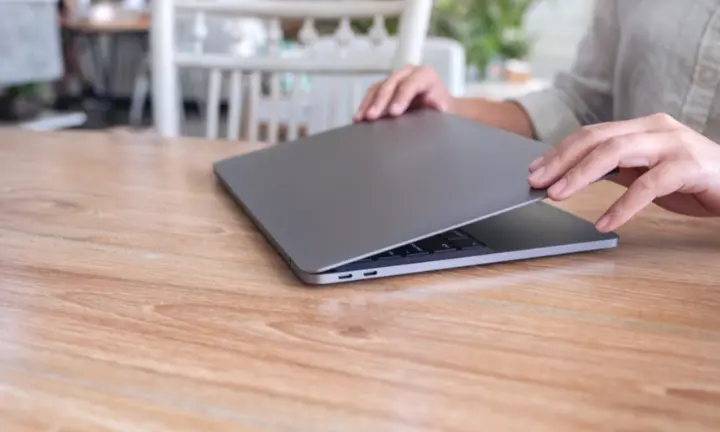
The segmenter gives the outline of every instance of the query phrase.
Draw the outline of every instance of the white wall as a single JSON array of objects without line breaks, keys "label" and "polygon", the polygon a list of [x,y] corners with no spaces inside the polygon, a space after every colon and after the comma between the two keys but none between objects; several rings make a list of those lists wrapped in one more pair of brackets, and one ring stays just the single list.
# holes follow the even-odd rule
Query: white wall
[{"label": "white wall", "polygon": [[577,47],[585,32],[591,18],[595,0],[543,0],[527,15],[525,28],[537,37],[531,61],[535,75],[544,78],[552,78],[558,70],[566,69],[572,65]]}]

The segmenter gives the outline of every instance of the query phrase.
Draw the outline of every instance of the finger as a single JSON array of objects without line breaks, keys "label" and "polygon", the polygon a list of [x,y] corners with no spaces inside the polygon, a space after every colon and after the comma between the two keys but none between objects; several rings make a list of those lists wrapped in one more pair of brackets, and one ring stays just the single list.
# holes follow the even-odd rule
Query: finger
[{"label": "finger", "polygon": [[678,123],[668,116],[656,115],[624,121],[605,123],[584,127],[574,133],[549,152],[541,161],[537,163],[529,179],[531,186],[538,188],[544,188],[554,183],[601,143],[618,136],[648,132],[656,132],[672,130],[678,127]]},{"label": "finger", "polygon": [[636,180],[627,190],[607,211],[596,223],[596,228],[602,232],[608,232],[616,229],[625,223],[641,210],[650,204],[656,199],[670,194],[679,190],[684,186],[683,174],[684,168],[681,163],[671,162],[664,162],[653,168]]},{"label": "finger", "polygon": [[374,100],[379,89],[382,83],[376,83],[371,86],[367,91],[365,96],[358,107],[356,113],[353,118],[354,121],[358,121],[362,120],[365,116],[367,110],[371,104]]},{"label": "finger", "polygon": [[395,94],[392,100],[389,111],[390,115],[399,115],[406,111],[413,100],[419,95],[428,91],[434,82],[434,75],[432,69],[425,67],[418,68],[405,78],[398,86]]},{"label": "finger", "polygon": [[673,144],[668,137],[672,134],[662,133],[639,133],[619,136],[610,139],[597,146],[548,189],[548,195],[554,200],[564,200],[605,176],[616,167],[630,168],[649,167],[655,166]]},{"label": "finger", "polygon": [[536,159],[530,164],[529,169],[531,173],[537,170],[543,163],[550,156],[554,150],[554,148],[549,150],[544,154],[540,157]]},{"label": "finger", "polygon": [[445,100],[442,90],[438,89],[436,90],[431,90],[422,97],[423,106],[444,112],[449,109]]},{"label": "finger", "polygon": [[602,124],[585,127],[574,133],[555,147],[549,150],[540,158],[531,164],[531,174],[529,178],[530,184],[536,188],[546,188],[552,184],[571,167],[575,165],[594,149],[601,141],[602,137],[607,136],[612,136],[611,133],[615,133],[615,129],[609,124]]},{"label": "finger", "polygon": [[543,166],[547,161],[554,157],[559,149],[558,147],[553,147],[548,149],[544,154],[536,159],[530,164],[529,169],[530,172],[533,173]]},{"label": "finger", "polygon": [[391,99],[395,93],[398,85],[414,71],[414,67],[406,67],[393,74],[381,85],[376,93],[373,101],[367,111],[365,117],[369,119],[375,119],[381,116],[386,112]]}]

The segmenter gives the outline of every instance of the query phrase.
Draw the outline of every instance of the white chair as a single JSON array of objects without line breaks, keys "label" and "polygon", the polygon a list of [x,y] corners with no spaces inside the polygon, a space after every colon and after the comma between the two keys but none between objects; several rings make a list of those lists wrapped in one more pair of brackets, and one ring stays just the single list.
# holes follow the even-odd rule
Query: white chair
[{"label": "white chair", "polygon": [[[207,96],[205,137],[214,139],[219,137],[221,91],[226,75],[229,80],[227,139],[239,139],[241,120],[246,117],[247,133],[244,138],[254,142],[259,138],[258,103],[262,97],[263,77],[269,84],[269,97],[274,107],[264,141],[277,142],[280,130],[281,103],[291,101],[289,123],[286,127],[288,140],[297,137],[300,131],[300,110],[310,111],[307,133],[314,133],[347,122],[363,96],[360,85],[354,85],[346,78],[367,75],[385,74],[406,64],[420,64],[432,7],[432,0],[351,0],[347,1],[257,0],[238,1],[218,0],[157,0],[152,2],[151,41],[153,114],[156,131],[162,136],[172,137],[180,135],[180,115],[174,107],[179,106],[178,73],[183,68],[206,70],[209,74]],[[180,13],[193,13],[199,21],[212,14],[241,19],[258,18],[267,22],[267,53],[245,57],[233,52],[206,52],[203,45],[204,31],[197,32],[193,50],[178,47],[174,28]],[[321,38],[316,24],[317,20],[338,20],[333,39],[340,48],[338,57],[331,58],[313,49]],[[300,45],[294,57],[283,56],[281,50],[283,35],[281,19],[304,20],[299,36]],[[352,56],[346,48],[356,37],[351,26],[351,19],[371,19],[373,23],[368,35],[371,44],[365,52],[352,51]],[[391,59],[373,55],[373,48],[379,48],[389,38],[384,24],[387,17],[399,17],[399,27],[395,52]],[[303,88],[295,80],[286,96],[281,95],[281,80],[290,74],[296,78],[301,74],[324,77],[311,85],[310,93],[302,97]],[[238,32],[237,44],[242,43],[242,32]],[[303,100],[307,101],[307,106],[300,105]],[[243,115],[244,105],[248,111]]]}]

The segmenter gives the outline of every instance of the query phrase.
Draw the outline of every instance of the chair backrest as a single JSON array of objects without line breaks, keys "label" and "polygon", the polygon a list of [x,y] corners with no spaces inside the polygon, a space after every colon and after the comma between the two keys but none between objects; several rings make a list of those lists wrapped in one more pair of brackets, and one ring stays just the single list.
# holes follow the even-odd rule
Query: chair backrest
[{"label": "chair backrest", "polygon": [[[183,68],[198,69],[209,74],[208,82],[205,136],[212,139],[218,138],[220,126],[220,105],[223,83],[229,80],[227,133],[227,139],[237,139],[243,118],[247,130],[244,138],[254,142],[259,137],[258,102],[261,98],[270,99],[273,114],[267,127],[265,141],[274,142],[278,140],[281,121],[287,120],[286,135],[290,140],[300,133],[299,116],[292,113],[308,109],[303,106],[282,106],[304,100],[310,103],[312,111],[310,133],[338,124],[348,117],[363,95],[358,91],[333,92],[332,90],[348,90],[348,79],[334,79],[340,77],[384,74],[408,64],[420,64],[430,18],[433,0],[153,0],[152,8],[151,45],[153,106],[156,131],[163,136],[179,136],[180,128],[178,71]],[[242,55],[237,49],[224,52],[205,52],[203,41],[207,34],[206,17],[216,15],[239,24],[244,21],[261,20],[266,28],[266,41],[262,54]],[[397,44],[392,61],[376,56],[369,49],[366,55],[343,55],[343,47],[349,46],[356,36],[352,26],[360,21],[370,27],[367,35],[372,47],[380,47],[388,38],[386,18],[398,18]],[[337,56],[327,56],[326,51],[315,52],[313,48],[322,38],[320,27],[325,22],[333,22],[333,37],[339,48]],[[176,37],[178,16],[194,16],[194,42],[189,46],[180,46]],[[289,56],[284,49],[283,23],[289,20],[301,22],[295,47]],[[304,91],[300,77],[322,76],[321,85],[311,85],[305,98],[299,96]],[[230,27],[229,32],[239,46],[248,41],[248,33]],[[290,113],[282,120],[281,113]]]}]

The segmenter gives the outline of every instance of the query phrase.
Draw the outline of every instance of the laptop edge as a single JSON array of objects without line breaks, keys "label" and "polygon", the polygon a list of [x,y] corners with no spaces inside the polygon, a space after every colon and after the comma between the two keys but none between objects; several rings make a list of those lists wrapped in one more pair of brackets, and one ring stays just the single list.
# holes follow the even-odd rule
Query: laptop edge
[{"label": "laptop edge", "polygon": [[[369,264],[364,268],[349,270],[342,269],[344,264],[327,271],[316,273],[307,272],[297,267],[288,255],[236,195],[220,174],[216,171],[216,177],[236,205],[240,207],[248,218],[280,256],[299,280],[308,285],[331,285],[398,276],[516,261],[611,249],[618,246],[619,238],[616,233],[591,233],[591,238],[575,241],[539,245],[533,243],[532,235],[523,237],[523,245],[507,248],[499,247],[493,243],[494,250],[463,257],[444,259],[431,259],[423,262],[411,263],[400,263],[396,265],[380,266]],[[531,213],[542,214],[553,217],[553,225],[579,224],[590,230],[594,230],[594,225],[583,219],[543,202],[534,202],[457,227],[451,229],[482,224],[484,220],[501,222],[516,213]],[[354,262],[393,249],[393,246],[358,257]],[[552,226],[536,227],[552,230]],[[436,234],[431,232],[426,238]],[[614,170],[611,175],[618,171]]]}]

